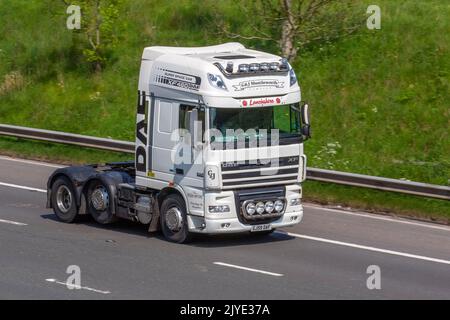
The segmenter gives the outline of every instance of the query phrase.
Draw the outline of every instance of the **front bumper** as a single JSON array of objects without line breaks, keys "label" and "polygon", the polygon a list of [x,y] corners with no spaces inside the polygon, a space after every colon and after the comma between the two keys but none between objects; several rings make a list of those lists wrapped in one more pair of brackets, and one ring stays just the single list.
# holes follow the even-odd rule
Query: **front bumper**
[{"label": "front bumper", "polygon": [[[213,234],[220,234],[235,233],[250,232],[255,224],[252,225],[248,224],[244,224],[237,218],[211,219],[190,215],[188,218],[189,231],[194,233]],[[270,224],[273,229],[293,226],[301,222],[303,215],[303,209],[302,205],[298,205],[295,211],[285,213],[277,220],[270,222],[263,222],[260,224]]]}]

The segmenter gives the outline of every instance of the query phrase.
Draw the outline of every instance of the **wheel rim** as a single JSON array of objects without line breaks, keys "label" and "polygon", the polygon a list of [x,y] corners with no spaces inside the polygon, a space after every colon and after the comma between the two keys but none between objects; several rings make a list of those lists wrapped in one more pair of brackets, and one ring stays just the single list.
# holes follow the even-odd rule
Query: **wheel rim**
[{"label": "wheel rim", "polygon": [[183,221],[182,214],[179,208],[175,207],[171,207],[167,212],[165,216],[165,221],[167,226],[170,231],[175,232],[179,231],[182,227]]},{"label": "wheel rim", "polygon": [[107,209],[109,205],[109,195],[107,191],[104,186],[99,186],[94,189],[94,190],[91,195],[91,202],[94,208],[98,211],[103,211]]},{"label": "wheel rim", "polygon": [[59,210],[64,213],[67,213],[70,209],[72,205],[72,195],[68,187],[64,185],[62,185],[58,188],[57,195],[57,205]]}]

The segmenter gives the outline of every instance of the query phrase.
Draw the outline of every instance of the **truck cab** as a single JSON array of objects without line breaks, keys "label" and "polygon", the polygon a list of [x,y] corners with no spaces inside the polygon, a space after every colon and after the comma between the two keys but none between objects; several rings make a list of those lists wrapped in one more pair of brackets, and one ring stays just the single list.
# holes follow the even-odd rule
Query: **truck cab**
[{"label": "truck cab", "polygon": [[238,43],[227,43],[222,45],[192,48],[153,46],[144,49],[141,62],[136,113],[136,145],[134,162],[60,168],[48,180],[48,204],[63,221],[71,222],[80,214],[91,214],[99,223],[111,223],[118,217],[149,224],[149,231],[161,230],[168,240],[181,243],[188,241],[194,233],[213,234],[247,232],[271,232],[277,228],[292,226],[299,223],[303,216],[301,183],[306,179],[306,157],[303,151],[303,143],[310,137],[308,104],[301,102],[300,88],[294,71],[287,60],[275,55],[248,49]]}]

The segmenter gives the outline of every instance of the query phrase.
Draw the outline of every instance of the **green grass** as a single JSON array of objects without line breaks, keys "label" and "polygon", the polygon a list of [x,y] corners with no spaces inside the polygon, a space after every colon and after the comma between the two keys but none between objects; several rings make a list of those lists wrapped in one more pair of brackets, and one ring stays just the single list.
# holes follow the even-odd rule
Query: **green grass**
[{"label": "green grass", "polygon": [[[376,3],[382,8],[381,30],[366,30],[363,26],[357,34],[331,43],[317,44],[304,49],[293,63],[302,88],[302,98],[312,105],[313,137],[305,146],[309,166],[445,185],[450,185],[450,33],[450,6],[446,1],[432,0],[427,1],[415,0],[394,1],[380,0]],[[143,47],[153,45],[199,46],[231,41],[217,34],[214,21],[214,8],[218,8],[229,23],[242,29],[249,28],[231,0],[222,2],[182,0],[175,5],[166,1],[124,0],[119,25],[119,42],[112,52],[111,60],[101,75],[93,75],[80,52],[80,46],[74,42],[74,33],[65,28],[65,7],[50,0],[36,1],[0,1],[0,122],[126,140],[134,140],[134,117],[140,57]],[[307,182],[304,196],[310,200],[350,205],[366,209],[391,211],[418,216],[449,217],[449,202],[354,188]],[[69,163],[98,162],[129,159],[131,156],[72,147],[0,138],[0,152]],[[253,40],[242,42],[254,48],[277,52],[274,44]],[[360,0],[361,8],[373,2]]]},{"label": "green grass", "polygon": [[357,208],[367,211],[420,219],[434,221],[447,224],[450,224],[450,208],[448,201],[401,194],[341,185],[311,181],[307,181],[304,185],[304,200],[332,206],[338,205],[344,207]]}]

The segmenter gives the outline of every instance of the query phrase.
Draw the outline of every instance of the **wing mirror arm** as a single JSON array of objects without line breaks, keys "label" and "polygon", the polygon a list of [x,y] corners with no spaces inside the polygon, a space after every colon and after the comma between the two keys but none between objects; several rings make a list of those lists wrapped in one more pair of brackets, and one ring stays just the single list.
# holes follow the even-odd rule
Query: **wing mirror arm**
[{"label": "wing mirror arm", "polygon": [[310,116],[309,109],[309,105],[307,102],[303,102],[301,108],[300,107],[301,127],[301,133],[303,136],[303,140],[305,141],[311,138]]},{"label": "wing mirror arm", "polygon": [[189,112],[189,131],[191,138],[191,147],[196,150],[200,149],[202,145],[202,126],[200,122],[198,120],[198,109],[194,109],[190,111]]}]

